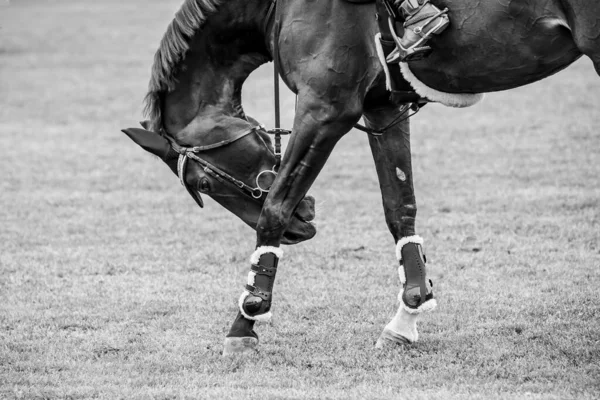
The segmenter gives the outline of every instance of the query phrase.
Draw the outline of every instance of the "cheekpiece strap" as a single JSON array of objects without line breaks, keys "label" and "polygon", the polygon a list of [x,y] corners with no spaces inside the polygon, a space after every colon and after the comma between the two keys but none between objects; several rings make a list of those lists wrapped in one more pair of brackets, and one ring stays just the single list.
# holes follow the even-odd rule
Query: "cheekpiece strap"
[{"label": "cheekpiece strap", "polygon": [[187,188],[187,186],[185,182],[185,171],[188,158],[185,154],[180,154],[179,156],[177,168],[178,175],[180,182],[183,186]]}]

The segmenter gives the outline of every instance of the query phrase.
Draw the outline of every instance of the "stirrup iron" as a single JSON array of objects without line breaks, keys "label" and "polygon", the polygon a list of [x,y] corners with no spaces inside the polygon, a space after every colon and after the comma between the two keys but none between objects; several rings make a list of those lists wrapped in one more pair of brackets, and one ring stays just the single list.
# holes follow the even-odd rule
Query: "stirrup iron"
[{"label": "stirrup iron", "polygon": [[390,53],[386,60],[389,63],[394,63],[410,61],[415,61],[424,58],[430,54],[432,49],[425,43],[430,39],[433,34],[439,34],[445,30],[449,24],[448,12],[448,8],[441,10],[427,0],[405,0],[399,5],[399,10],[405,19],[403,36],[399,37],[396,33],[393,19],[390,17],[388,21],[392,36],[396,45],[396,49]]}]

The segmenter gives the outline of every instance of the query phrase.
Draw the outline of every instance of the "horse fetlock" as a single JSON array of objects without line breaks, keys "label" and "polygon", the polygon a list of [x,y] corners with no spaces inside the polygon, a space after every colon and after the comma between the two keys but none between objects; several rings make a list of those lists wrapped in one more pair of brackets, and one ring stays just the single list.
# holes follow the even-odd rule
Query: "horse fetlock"
[{"label": "horse fetlock", "polygon": [[427,278],[426,262],[426,258],[422,250],[423,239],[418,236],[404,237],[398,241],[397,248],[397,254],[400,265],[398,271],[402,288],[399,295],[399,299],[408,313],[415,314],[432,310],[437,304],[433,294],[433,284],[431,280]]},{"label": "horse fetlock", "polygon": [[244,317],[250,320],[261,321],[265,322],[270,320],[271,316],[270,312],[272,299],[272,292],[277,269],[278,261],[282,254],[281,249],[277,247],[265,246],[257,248],[251,259],[251,268],[248,277],[248,281],[244,291],[241,296],[239,302],[240,311]]}]

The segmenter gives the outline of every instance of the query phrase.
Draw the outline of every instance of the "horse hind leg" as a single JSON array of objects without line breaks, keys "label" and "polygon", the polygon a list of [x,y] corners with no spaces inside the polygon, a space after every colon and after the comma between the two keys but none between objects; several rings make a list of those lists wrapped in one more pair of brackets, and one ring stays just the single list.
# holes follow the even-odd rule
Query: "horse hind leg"
[{"label": "horse hind leg", "polygon": [[564,0],[567,16],[567,23],[572,33],[576,46],[580,51],[591,59],[598,75],[600,74],[600,2],[596,1],[582,0]]},{"label": "horse hind leg", "polygon": [[[422,247],[423,241],[420,237],[415,235],[416,204],[412,179],[411,153],[410,148],[409,121],[404,121],[377,137],[370,136],[369,140],[375,163],[380,184],[386,221],[396,243],[396,253],[399,263],[399,273],[401,288],[398,298],[400,305],[395,316],[386,326],[377,343],[376,347],[380,348],[389,343],[396,344],[412,343],[418,341],[417,320],[420,313],[432,310],[436,304],[433,294],[431,281],[428,279]],[[365,120],[370,127],[379,128],[388,124],[398,116],[398,107],[390,105],[389,107],[365,112]]]}]

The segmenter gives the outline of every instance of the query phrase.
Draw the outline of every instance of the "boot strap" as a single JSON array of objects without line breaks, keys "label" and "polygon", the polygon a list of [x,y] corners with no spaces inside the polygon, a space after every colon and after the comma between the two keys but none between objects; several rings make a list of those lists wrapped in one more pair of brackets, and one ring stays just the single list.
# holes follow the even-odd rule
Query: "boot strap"
[{"label": "boot strap", "polygon": [[268,302],[270,301],[272,297],[272,293],[270,292],[263,291],[259,289],[254,286],[246,284],[245,289],[252,295],[260,298],[264,301]]},{"label": "boot strap", "polygon": [[269,277],[274,277],[276,273],[277,269],[276,267],[272,266],[272,267],[260,265],[256,265],[252,264],[250,270],[256,274],[257,275],[261,275]]}]

